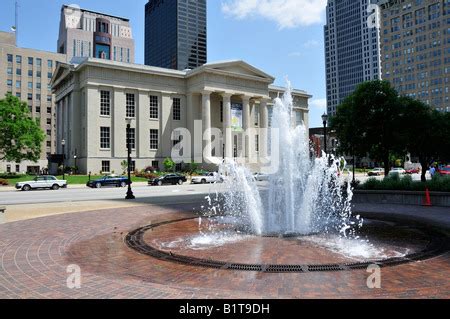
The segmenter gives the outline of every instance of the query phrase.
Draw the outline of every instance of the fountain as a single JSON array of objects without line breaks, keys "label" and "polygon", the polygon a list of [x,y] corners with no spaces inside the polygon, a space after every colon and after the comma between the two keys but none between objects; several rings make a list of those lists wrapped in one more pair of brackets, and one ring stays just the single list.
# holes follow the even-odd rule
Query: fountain
[{"label": "fountain", "polygon": [[354,237],[358,228],[362,226],[362,220],[358,217],[352,219],[351,208],[352,191],[346,174],[342,168],[345,164],[344,160],[325,154],[320,158],[311,159],[308,133],[304,125],[294,127],[292,123],[293,102],[289,84],[288,88],[282,99],[276,98],[273,112],[272,129],[278,131],[276,135],[280,137],[278,141],[270,140],[272,151],[277,147],[279,161],[271,165],[272,171],[270,175],[267,188],[259,191],[256,182],[249,171],[243,166],[238,165],[232,161],[225,162],[220,168],[221,175],[229,176],[225,180],[227,190],[225,194],[224,209],[227,213],[237,217],[247,230],[258,235],[280,235],[284,236],[301,235],[323,232],[338,231],[345,237]]},{"label": "fountain", "polygon": [[218,170],[224,177],[224,183],[213,186],[200,216],[195,216],[153,224],[138,229],[128,234],[126,241],[131,248],[152,257],[196,267],[250,271],[281,272],[344,271],[364,268],[373,263],[382,266],[389,266],[427,258],[440,253],[445,249],[445,237],[429,231],[427,227],[412,226],[407,223],[372,220],[364,220],[358,215],[354,216],[351,209],[352,191],[350,184],[351,174],[344,169],[346,161],[325,153],[319,158],[311,158],[308,134],[304,125],[292,126],[293,102],[289,86],[282,99],[276,99],[273,111],[273,130],[279,134],[273,134],[270,144],[272,162],[267,183],[258,183],[250,170],[234,161],[225,161]]}]

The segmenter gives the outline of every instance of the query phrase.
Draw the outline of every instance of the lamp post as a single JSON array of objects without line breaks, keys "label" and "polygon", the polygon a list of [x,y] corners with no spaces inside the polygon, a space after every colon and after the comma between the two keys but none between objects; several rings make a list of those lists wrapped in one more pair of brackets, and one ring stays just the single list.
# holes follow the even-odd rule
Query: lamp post
[{"label": "lamp post", "polygon": [[327,153],[327,128],[328,116],[325,112],[322,116],[323,123],[324,129],[324,152]]},{"label": "lamp post", "polygon": [[65,180],[65,157],[66,159],[65,152],[65,147],[66,141],[63,139],[61,142],[62,147],[63,159],[62,168],[63,166],[63,180]]},{"label": "lamp post", "polygon": [[75,174],[77,174],[77,164],[76,163],[77,159],[77,155],[74,155],[74,166]]},{"label": "lamp post", "polygon": [[132,191],[131,186],[131,143],[130,139],[131,123],[131,119],[127,119],[126,141],[127,142],[128,162],[127,168],[128,174],[128,182],[127,180],[128,188],[127,193],[125,199],[130,200],[136,199]]}]

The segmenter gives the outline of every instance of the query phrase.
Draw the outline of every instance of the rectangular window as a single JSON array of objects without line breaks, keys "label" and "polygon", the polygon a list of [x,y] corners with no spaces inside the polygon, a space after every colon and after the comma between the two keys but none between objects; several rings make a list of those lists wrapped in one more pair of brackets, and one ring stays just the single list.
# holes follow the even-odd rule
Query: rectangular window
[{"label": "rectangular window", "polygon": [[12,75],[13,73],[13,68],[12,67],[8,67],[7,69],[7,73],[8,75]]},{"label": "rectangular window", "polygon": [[7,81],[7,86],[11,87],[13,83],[13,81],[9,79]]},{"label": "rectangular window", "polygon": [[11,63],[13,62],[13,55],[11,54],[7,54],[7,61]]},{"label": "rectangular window", "polygon": [[131,162],[130,169],[131,173],[132,172],[136,171],[136,163],[133,159]]},{"label": "rectangular window", "polygon": [[159,146],[159,131],[156,129],[151,129],[150,132],[150,149],[153,150],[157,150]]},{"label": "rectangular window", "polygon": [[11,172],[11,165],[8,164],[7,167],[7,173],[10,174]]},{"label": "rectangular window", "polygon": [[28,89],[31,89],[29,90],[33,89],[33,82],[28,82]]},{"label": "rectangular window", "polygon": [[129,118],[135,118],[135,94],[126,93],[126,117]]},{"label": "rectangular window", "polygon": [[41,89],[41,84],[42,83],[38,82],[36,84],[36,89]]},{"label": "rectangular window", "polygon": [[20,165],[18,164],[17,163],[15,167],[16,169],[16,173],[19,173],[20,171]]},{"label": "rectangular window", "polygon": [[221,101],[220,104],[220,119],[221,123],[223,123],[224,115],[224,110],[223,101]]},{"label": "rectangular window", "polygon": [[174,98],[173,101],[173,120],[178,121],[182,120],[181,119],[181,99],[179,98]]},{"label": "rectangular window", "polygon": [[159,161],[152,161],[152,167],[156,169],[159,169]]},{"label": "rectangular window", "polygon": [[19,68],[16,69],[16,74],[17,76],[21,76],[22,74],[21,69]]},{"label": "rectangular window", "polygon": [[41,109],[38,105],[36,108],[36,113],[40,113],[41,111]]},{"label": "rectangular window", "polygon": [[16,93],[16,97],[20,99],[21,98],[21,94],[22,93],[18,92]]},{"label": "rectangular window", "polygon": [[51,141],[47,141],[46,144],[49,149],[51,146]]},{"label": "rectangular window", "polygon": [[38,58],[37,57],[36,62],[37,66],[40,67],[42,66],[42,59]]},{"label": "rectangular window", "polygon": [[51,125],[51,118],[47,118],[46,123],[47,121],[47,125]]},{"label": "rectangular window", "polygon": [[109,173],[110,171],[110,161],[102,161],[102,172],[105,173]]},{"label": "rectangular window", "polygon": [[108,91],[101,91],[100,94],[101,95],[100,102],[101,103],[100,108],[100,114],[103,116],[109,116],[111,115],[110,104],[110,92]]},{"label": "rectangular window", "polygon": [[181,135],[179,131],[175,130],[174,132],[173,130],[173,134],[172,145],[174,150],[180,150],[181,146]]},{"label": "rectangular window", "polygon": [[52,79],[52,75],[53,76],[52,72],[48,72],[48,79]]},{"label": "rectangular window", "polygon": [[34,61],[33,57],[28,57],[28,65],[33,65],[33,61]]},{"label": "rectangular window", "polygon": [[130,50],[128,47],[127,52],[127,62],[130,63]]},{"label": "rectangular window", "polygon": [[46,132],[48,136],[51,136],[51,130],[47,130]]},{"label": "rectangular window", "polygon": [[100,148],[103,149],[110,149],[110,127],[100,127]]},{"label": "rectangular window", "polygon": [[31,77],[33,76],[33,70],[28,70],[28,76]]},{"label": "rectangular window", "polygon": [[47,102],[52,102],[52,96],[51,95],[47,95]]},{"label": "rectangular window", "polygon": [[158,96],[150,96],[150,119],[158,119],[159,117],[159,111],[158,100]]},{"label": "rectangular window", "polygon": [[16,58],[16,63],[21,64],[22,62],[22,57],[19,55],[17,55]]},{"label": "rectangular window", "polygon": [[36,75],[39,79],[41,76],[41,71],[37,71],[36,74]]},{"label": "rectangular window", "polygon": [[254,108],[254,116],[255,126],[258,126],[259,124],[259,107],[255,105]]},{"label": "rectangular window", "polygon": [[47,114],[51,114],[52,112],[52,108],[51,107],[47,107]]},{"label": "rectangular window", "polygon": [[135,132],[135,128],[130,128],[127,132],[128,135],[128,139],[126,141],[127,145],[126,143],[127,146],[129,141],[130,145],[130,146],[132,150],[136,149],[136,145],[135,141],[136,139]]},{"label": "rectangular window", "polygon": [[20,89],[21,87],[21,81],[16,81],[16,88]]},{"label": "rectangular window", "polygon": [[255,135],[255,151],[258,152],[259,152],[259,135]]},{"label": "rectangular window", "polygon": [[296,125],[299,126],[303,124],[303,120],[302,113],[299,111],[297,111],[296,114]]},{"label": "rectangular window", "polygon": [[30,102],[33,98],[33,97],[32,93],[28,93],[27,98]]}]

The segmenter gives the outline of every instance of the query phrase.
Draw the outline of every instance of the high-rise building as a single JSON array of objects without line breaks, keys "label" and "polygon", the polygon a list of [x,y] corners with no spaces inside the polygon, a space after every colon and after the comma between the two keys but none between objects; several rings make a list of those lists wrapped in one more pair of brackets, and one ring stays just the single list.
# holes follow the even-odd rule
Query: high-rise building
[{"label": "high-rise building", "polygon": [[381,79],[381,74],[380,47],[379,43],[380,35],[380,29],[374,21],[376,11],[374,5],[379,1],[373,0],[328,0],[327,9],[327,22],[324,28],[325,40],[326,73],[327,95],[327,109],[329,115],[335,115],[337,107],[343,100],[355,90],[356,86],[365,81],[377,79]]},{"label": "high-rise building", "polygon": [[46,136],[42,146],[41,159],[36,163],[29,162],[25,161],[21,163],[0,162],[0,172],[23,173],[23,172],[38,173],[48,166],[47,156],[55,153],[56,149],[55,140],[56,132],[55,101],[55,97],[52,93],[50,83],[58,62],[66,62],[66,56],[61,54],[17,47],[14,33],[0,32],[0,99],[3,99],[7,93],[14,95],[28,104],[32,117],[40,120],[40,125]]},{"label": "high-rise building", "polygon": [[181,70],[197,68],[207,62],[207,20],[206,13],[207,9],[206,0],[171,0],[167,1],[159,0],[149,0],[145,7],[145,65]]},{"label": "high-rise building", "polygon": [[382,49],[382,56],[383,78],[391,83],[401,95],[405,95],[422,101],[441,111],[450,111],[450,94],[449,90],[450,66],[450,0],[391,0],[381,3]]},{"label": "high-rise building", "polygon": [[59,36],[57,46],[58,53],[66,54],[69,62],[72,58],[91,57],[121,62],[134,63],[135,59],[135,43],[132,36],[132,30],[129,19],[109,15],[87,10],[74,6],[62,5]]}]

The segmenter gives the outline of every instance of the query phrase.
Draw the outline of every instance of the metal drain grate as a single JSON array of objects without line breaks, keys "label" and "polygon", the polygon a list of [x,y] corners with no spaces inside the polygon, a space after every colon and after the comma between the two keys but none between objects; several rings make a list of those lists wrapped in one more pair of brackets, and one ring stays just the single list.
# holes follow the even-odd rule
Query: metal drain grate
[{"label": "metal drain grate", "polygon": [[[286,273],[293,272],[297,273],[320,272],[330,272],[356,270],[367,269],[368,265],[376,264],[382,267],[391,267],[415,261],[425,260],[442,254],[448,251],[450,244],[446,235],[436,232],[431,232],[428,228],[421,229],[430,237],[430,242],[424,250],[404,257],[387,259],[378,261],[342,264],[306,265],[279,265],[247,264],[229,263],[221,261],[209,259],[202,259],[193,257],[178,255],[159,250],[147,244],[143,238],[146,232],[161,226],[188,220],[195,219],[195,217],[181,219],[157,223],[137,229],[129,233],[125,238],[126,245],[132,249],[142,254],[161,260],[168,261],[191,266],[216,269],[227,270],[260,272],[273,273]],[[279,236],[269,236],[264,237],[275,237],[279,238]]]}]

